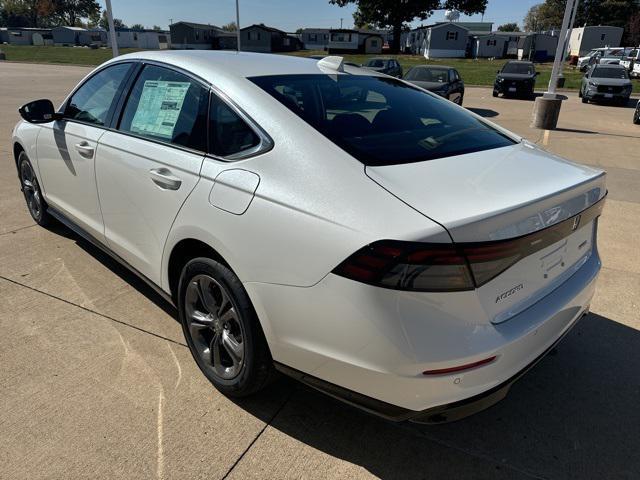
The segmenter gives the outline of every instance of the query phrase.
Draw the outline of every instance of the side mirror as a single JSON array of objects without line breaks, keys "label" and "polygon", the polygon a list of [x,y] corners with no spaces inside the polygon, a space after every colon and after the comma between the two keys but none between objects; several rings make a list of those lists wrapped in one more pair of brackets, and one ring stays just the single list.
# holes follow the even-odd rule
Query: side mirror
[{"label": "side mirror", "polygon": [[19,108],[19,112],[23,119],[30,123],[38,124],[43,123],[47,123],[59,119],[59,114],[57,114],[51,101],[47,99],[42,99],[40,100],[36,100],[28,103]]}]

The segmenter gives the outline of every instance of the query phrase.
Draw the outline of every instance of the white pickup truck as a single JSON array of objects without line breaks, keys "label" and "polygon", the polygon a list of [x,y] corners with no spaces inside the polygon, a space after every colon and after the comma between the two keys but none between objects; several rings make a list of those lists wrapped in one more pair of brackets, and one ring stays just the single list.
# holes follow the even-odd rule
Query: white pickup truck
[{"label": "white pickup truck", "polygon": [[635,48],[630,51],[628,55],[627,55],[620,60],[619,64],[626,68],[631,75],[634,76],[633,71],[634,73],[634,68],[640,61],[640,48]]},{"label": "white pickup truck", "polygon": [[626,49],[622,47],[606,47],[593,49],[585,56],[578,59],[577,66],[579,70],[586,71],[592,64],[618,64],[622,58],[624,58],[626,54]]}]

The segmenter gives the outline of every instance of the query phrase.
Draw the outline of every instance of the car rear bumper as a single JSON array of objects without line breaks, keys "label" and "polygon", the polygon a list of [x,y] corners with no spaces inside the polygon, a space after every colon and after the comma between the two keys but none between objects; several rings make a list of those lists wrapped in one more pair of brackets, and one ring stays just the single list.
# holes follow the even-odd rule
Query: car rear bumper
[{"label": "car rear bumper", "polygon": [[[505,322],[495,325],[483,316],[482,306],[472,300],[476,292],[424,293],[399,292],[365,285],[331,274],[315,286],[306,288],[254,283],[245,284],[265,331],[274,359],[282,370],[317,388],[366,410],[393,420],[410,420],[431,423],[453,420],[486,408],[504,397],[512,383],[541,358],[588,311],[600,266],[596,249],[587,260],[570,278],[541,300]],[[470,364],[493,356],[497,358],[489,364],[456,373],[424,375],[424,371]]]},{"label": "car rear bumper", "polygon": [[[527,84],[522,82],[510,82],[506,81],[501,83],[494,83],[494,90],[499,93],[510,96],[520,96],[529,95],[533,94],[534,90],[534,85]],[[515,88],[515,91],[511,90],[511,89]]]}]

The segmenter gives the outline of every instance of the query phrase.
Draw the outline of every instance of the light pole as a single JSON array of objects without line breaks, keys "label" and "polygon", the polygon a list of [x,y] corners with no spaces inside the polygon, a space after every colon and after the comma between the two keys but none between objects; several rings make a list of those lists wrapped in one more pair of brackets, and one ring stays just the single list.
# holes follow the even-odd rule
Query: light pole
[{"label": "light pole", "polygon": [[114,24],[113,17],[112,13],[111,0],[106,0],[106,6],[107,18],[109,27],[109,31],[111,40],[112,51],[113,57],[117,57],[119,54],[117,43],[117,39]]},{"label": "light pole", "polygon": [[564,40],[566,37],[568,25],[573,11],[574,6],[577,0],[568,0],[566,6],[561,29],[558,40],[551,76],[547,90],[542,97],[536,98],[534,106],[532,126],[538,128],[550,130],[556,128],[561,106],[562,99],[557,97],[556,92],[558,77],[561,71],[564,60],[565,45]]},{"label": "light pole", "polygon": [[239,15],[239,0],[236,0],[236,25],[237,45],[237,52],[241,51],[241,37]]}]

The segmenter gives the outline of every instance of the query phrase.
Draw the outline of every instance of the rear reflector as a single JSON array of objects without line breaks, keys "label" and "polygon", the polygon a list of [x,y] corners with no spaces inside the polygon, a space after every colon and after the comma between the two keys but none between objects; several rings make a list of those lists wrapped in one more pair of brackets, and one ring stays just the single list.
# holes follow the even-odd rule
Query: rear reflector
[{"label": "rear reflector", "polygon": [[442,369],[428,370],[423,372],[424,375],[435,375],[448,374],[458,372],[475,368],[484,365],[488,364],[492,362],[496,359],[496,356],[493,356],[482,360],[467,364],[454,367],[446,368]]}]

